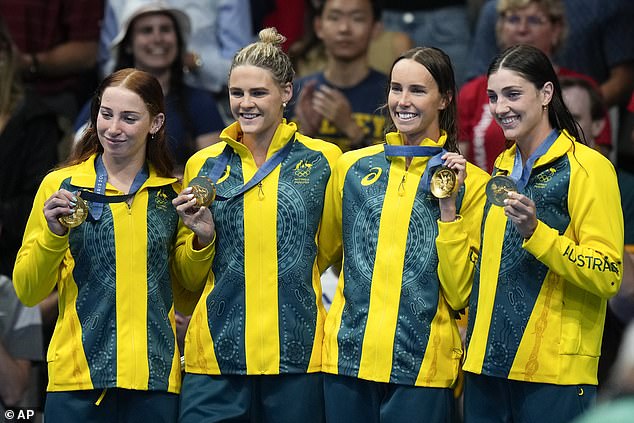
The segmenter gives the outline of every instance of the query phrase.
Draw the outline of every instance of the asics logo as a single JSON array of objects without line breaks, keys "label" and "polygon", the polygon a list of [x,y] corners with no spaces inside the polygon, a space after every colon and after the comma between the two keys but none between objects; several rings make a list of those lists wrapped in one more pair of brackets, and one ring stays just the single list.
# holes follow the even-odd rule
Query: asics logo
[{"label": "asics logo", "polygon": [[369,173],[361,180],[361,184],[364,186],[368,186],[374,183],[380,177],[382,173],[382,169],[378,167],[375,167],[371,168]]}]

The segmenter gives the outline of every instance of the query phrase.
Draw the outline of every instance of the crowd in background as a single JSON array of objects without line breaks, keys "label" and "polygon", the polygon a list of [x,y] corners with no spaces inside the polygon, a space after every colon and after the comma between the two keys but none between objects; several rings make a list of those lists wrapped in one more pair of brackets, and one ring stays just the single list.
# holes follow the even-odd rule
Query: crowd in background
[{"label": "crowd in background", "polygon": [[[491,92],[487,90],[488,68],[496,54],[516,44],[529,44],[541,50],[552,62],[571,112],[580,125],[588,144],[608,157],[617,170],[625,227],[625,255],[634,254],[634,27],[634,2],[625,0],[454,0],[373,2],[372,19],[346,15],[348,9],[370,0],[159,0],[55,0],[51,1],[9,0],[0,2],[0,288],[0,408],[20,406],[43,409],[47,375],[45,355],[58,315],[58,293],[54,291],[32,308],[21,305],[9,287],[15,262],[36,192],[46,174],[67,160],[85,135],[94,109],[93,94],[110,73],[126,68],[140,69],[157,78],[165,98],[165,143],[175,165],[172,177],[183,178],[188,160],[200,150],[227,138],[223,130],[233,122],[228,81],[235,53],[256,40],[259,30],[273,26],[286,38],[282,46],[295,68],[291,98],[282,102],[284,118],[306,136],[334,143],[344,152],[383,143],[390,121],[384,110],[394,60],[414,46],[437,47],[449,55],[455,72],[458,139],[461,154],[490,174],[507,140],[488,110]],[[623,336],[634,315],[634,269],[630,258],[625,256],[622,289],[608,304],[599,368],[599,398],[634,395],[634,365],[624,357],[633,349],[631,332]],[[334,298],[338,275],[331,267],[322,275],[324,305],[328,306]],[[176,318],[180,343],[190,317],[180,315]],[[620,347],[624,353],[616,360]]]}]

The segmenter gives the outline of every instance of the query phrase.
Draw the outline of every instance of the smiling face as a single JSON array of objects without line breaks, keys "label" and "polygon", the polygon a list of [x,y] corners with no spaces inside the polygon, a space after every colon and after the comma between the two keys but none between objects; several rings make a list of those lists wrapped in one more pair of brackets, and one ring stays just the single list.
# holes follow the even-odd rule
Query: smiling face
[{"label": "smiling face", "polygon": [[124,160],[145,161],[146,148],[148,133],[156,133],[163,124],[164,116],[160,113],[152,119],[147,107],[139,95],[129,89],[118,86],[112,86],[104,90],[97,116],[96,127],[99,141],[104,151],[104,156],[116,160]]},{"label": "smiling face", "polygon": [[233,116],[239,123],[243,133],[257,140],[270,140],[282,119],[283,113],[283,103],[288,102],[292,95],[292,87],[290,83],[282,86],[275,82],[270,71],[256,66],[248,65],[241,65],[233,68],[229,78],[229,91],[231,112]]},{"label": "smiling face", "polygon": [[448,99],[439,92],[438,85],[426,67],[412,59],[402,59],[394,65],[391,75],[390,88],[388,96],[388,105],[391,117],[396,127],[404,136],[406,144],[417,145],[426,137],[437,141],[440,135],[439,114],[447,105]]},{"label": "smiling face", "polygon": [[130,28],[131,34],[130,46],[134,59],[135,67],[152,73],[163,71],[169,69],[177,58],[178,52],[178,38],[174,22],[170,16],[164,13],[148,13],[140,16],[134,20]]},{"label": "smiling face", "polygon": [[489,76],[487,89],[490,111],[496,121],[502,129],[506,138],[514,141],[521,145],[532,146],[542,142],[552,129],[548,117],[548,111],[542,106],[547,106],[552,98],[553,88],[552,83],[548,82],[540,89],[516,72],[505,68],[500,68]]}]

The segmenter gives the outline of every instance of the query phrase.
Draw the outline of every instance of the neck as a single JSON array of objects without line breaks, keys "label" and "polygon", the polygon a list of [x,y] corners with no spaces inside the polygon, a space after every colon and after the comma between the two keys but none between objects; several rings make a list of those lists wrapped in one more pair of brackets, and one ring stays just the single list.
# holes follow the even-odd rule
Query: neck
[{"label": "neck", "polygon": [[109,156],[105,154],[102,157],[108,176],[108,182],[116,188],[124,193],[128,193],[131,186],[136,176],[143,166],[145,161],[144,155],[142,156],[131,158],[121,158]]},{"label": "neck", "polygon": [[162,90],[165,96],[169,92],[171,76],[171,68],[159,69],[145,69],[137,68],[149,73],[156,78],[161,86]]},{"label": "neck", "polygon": [[537,129],[534,133],[529,136],[522,139],[516,140],[516,144],[522,158],[522,162],[525,163],[528,159],[544,141],[546,139],[553,129],[549,124],[547,126]]},{"label": "neck", "polygon": [[324,73],[325,78],[334,85],[339,88],[345,88],[352,87],[356,85],[366,78],[370,71],[366,58],[365,57],[352,61],[344,61],[333,59],[328,60]]},{"label": "neck", "polygon": [[277,127],[274,127],[262,134],[243,133],[241,141],[243,145],[245,145],[251,153],[256,163],[257,167],[260,167],[266,160],[267,154]]},{"label": "neck", "polygon": [[404,145],[420,145],[424,139],[429,139],[437,142],[440,138],[441,134],[439,127],[430,127],[424,132],[420,132],[413,134],[403,134],[403,139]]}]

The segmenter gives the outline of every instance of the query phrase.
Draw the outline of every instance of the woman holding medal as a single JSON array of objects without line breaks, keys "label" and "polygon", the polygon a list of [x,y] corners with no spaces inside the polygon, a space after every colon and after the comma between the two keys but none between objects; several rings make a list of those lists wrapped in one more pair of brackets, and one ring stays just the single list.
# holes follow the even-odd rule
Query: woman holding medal
[{"label": "woman holding medal", "polygon": [[466,422],[486,421],[507,422],[541,421],[548,422],[569,421],[592,405],[596,393],[597,369],[607,300],[618,291],[622,279],[623,221],[615,169],[604,156],[583,144],[576,123],[564,103],[557,76],[547,56],[534,46],[520,45],[507,49],[494,60],[488,71],[488,94],[490,111],[511,144],[498,158],[487,191],[488,198],[482,230],[482,242],[469,307],[464,405]]},{"label": "woman holding medal", "polygon": [[449,57],[439,49],[419,47],[407,51],[394,62],[391,72],[386,105],[394,131],[386,134],[386,143],[346,153],[338,160],[327,190],[323,226],[331,229],[320,236],[320,245],[326,253],[319,265],[343,264],[336,293],[326,321],[323,360],[327,421],[406,422],[419,420],[424,415],[427,422],[451,422],[455,411],[452,388],[456,382],[462,355],[461,339],[455,320],[456,312],[466,307],[479,240],[479,227],[484,205],[484,190],[488,175],[465,160],[458,152],[456,137],[455,79]]},{"label": "woman holding medal", "polygon": [[[90,125],[66,164],[46,176],[37,193],[14,271],[14,284],[19,298],[27,305],[37,304],[57,286],[59,293],[59,316],[48,352],[49,380],[45,409],[46,422],[176,422],[180,384],[180,356],[176,341],[172,274],[193,277],[186,269],[195,268],[196,261],[184,255],[174,260],[171,255],[179,218],[171,202],[181,188],[171,175],[172,167],[165,143],[163,94],[158,80],[143,71],[124,68],[104,79],[93,101]],[[204,281],[206,271],[198,276]]]},{"label": "woman holding medal", "polygon": [[[321,370],[321,351],[325,313],[321,300],[319,272],[317,267],[318,233],[327,229],[321,223],[325,188],[334,162],[341,152],[334,144],[309,138],[297,132],[296,125],[283,120],[283,110],[292,95],[293,70],[289,57],[279,48],[284,39],[273,27],[260,31],[260,40],[241,49],[233,59],[229,79],[229,100],[235,122],[221,133],[221,142],[197,152],[187,163],[183,182],[189,186],[173,202],[184,224],[179,231],[176,256],[190,256],[200,261],[198,267],[210,273],[206,283],[188,286],[191,291],[202,290],[202,296],[193,314],[185,340],[185,373],[180,410],[180,422],[215,422],[234,421],[306,423],[323,421],[323,398]],[[215,184],[216,200],[209,204],[198,193],[213,191]]]}]

